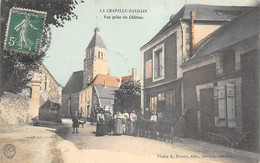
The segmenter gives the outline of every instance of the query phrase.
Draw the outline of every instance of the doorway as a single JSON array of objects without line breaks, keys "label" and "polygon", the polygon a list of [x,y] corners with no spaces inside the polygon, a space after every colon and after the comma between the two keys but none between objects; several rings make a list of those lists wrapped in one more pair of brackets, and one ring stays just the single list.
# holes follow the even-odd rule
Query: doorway
[{"label": "doorway", "polygon": [[208,136],[209,131],[211,133],[213,133],[214,127],[214,92],[213,88],[206,88],[208,89],[204,89],[200,90],[200,99],[201,105],[200,109],[201,125],[201,134],[202,138],[206,139],[210,138]]}]

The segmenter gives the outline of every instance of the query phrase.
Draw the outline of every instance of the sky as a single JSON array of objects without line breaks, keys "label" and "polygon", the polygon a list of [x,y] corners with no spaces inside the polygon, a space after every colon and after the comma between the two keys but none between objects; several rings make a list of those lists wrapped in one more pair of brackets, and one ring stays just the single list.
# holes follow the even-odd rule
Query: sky
[{"label": "sky", "polygon": [[[71,75],[75,71],[83,70],[83,61],[85,57],[85,51],[94,33],[94,28],[99,27],[100,31],[100,35],[104,42],[107,48],[108,63],[111,75],[120,77],[130,75],[133,68],[137,68],[137,73],[140,79],[141,77],[141,55],[140,48],[145,44],[168,22],[171,15],[177,13],[185,4],[203,4],[214,5],[237,6],[251,6],[256,4],[257,0],[159,0],[108,0],[85,0],[85,2],[80,4],[75,8],[74,12],[78,15],[78,19],[74,19],[65,23],[63,27],[56,28],[55,26],[51,26],[51,43],[43,63],[62,86],[65,86]],[[107,11],[107,9],[142,9],[148,11],[144,13],[120,13],[102,12],[103,10]],[[128,17],[132,15],[135,16],[143,17],[143,19],[122,19],[124,15]],[[121,19],[112,19],[113,16],[121,16]],[[111,19],[106,19],[105,16],[110,16]]]}]

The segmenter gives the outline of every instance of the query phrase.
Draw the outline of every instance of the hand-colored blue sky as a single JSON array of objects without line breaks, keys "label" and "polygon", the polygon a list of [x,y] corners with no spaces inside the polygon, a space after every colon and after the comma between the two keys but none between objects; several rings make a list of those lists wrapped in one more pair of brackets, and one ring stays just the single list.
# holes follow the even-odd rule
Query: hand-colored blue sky
[{"label": "hand-colored blue sky", "polygon": [[[60,84],[64,86],[73,72],[83,69],[83,62],[85,55],[85,50],[93,35],[95,26],[100,28],[100,34],[105,43],[108,50],[108,63],[112,75],[117,76],[125,76],[131,74],[131,68],[137,68],[139,78],[141,75],[141,60],[140,47],[150,40],[168,21],[171,14],[175,14],[182,8],[185,3],[185,0],[122,0],[88,0],[76,7],[75,12],[79,18],[65,23],[65,27],[61,28],[51,27],[52,35],[51,45],[47,52],[47,55],[44,61],[45,65]],[[203,4],[236,6],[255,5],[257,0],[186,0],[188,4]],[[120,13],[104,13],[100,12],[100,9],[146,9],[147,13],[138,14]],[[143,16],[144,19],[140,19],[126,20],[122,19],[114,20],[104,19],[104,15],[112,16],[119,15],[132,15]]]}]

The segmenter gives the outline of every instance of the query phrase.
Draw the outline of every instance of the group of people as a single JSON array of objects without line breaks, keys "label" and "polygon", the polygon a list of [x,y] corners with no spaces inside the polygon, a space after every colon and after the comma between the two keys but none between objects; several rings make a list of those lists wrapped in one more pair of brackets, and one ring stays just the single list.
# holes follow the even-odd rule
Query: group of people
[{"label": "group of people", "polygon": [[[97,122],[96,131],[96,136],[112,135],[123,135],[121,134],[128,135],[133,135],[135,136],[137,132],[136,130],[137,115],[134,109],[130,114],[125,111],[122,113],[119,111],[117,111],[114,115],[109,111],[104,111],[103,109],[99,109],[98,113],[96,115],[96,124]],[[71,133],[78,133],[79,122],[78,119],[77,112],[72,118],[73,123],[72,128],[73,126],[73,132]]]},{"label": "group of people", "polygon": [[125,110],[123,114],[118,111],[117,111],[115,115],[113,116],[111,112],[107,111],[105,111],[105,112],[101,109],[98,113],[96,118],[97,122],[96,132],[96,136],[113,135],[122,135],[122,134],[129,135],[135,135],[136,131],[136,126],[137,116],[134,109],[130,115]]},{"label": "group of people", "polygon": [[97,114],[96,119],[97,123],[96,132],[96,136],[103,136],[107,134],[111,134],[110,128],[112,127],[112,116],[110,112],[109,111],[105,111],[105,112],[101,109]]},{"label": "group of people", "polygon": [[134,109],[130,115],[125,111],[122,113],[121,114],[118,110],[114,116],[114,135],[123,135],[121,134],[130,135],[135,135],[136,133],[136,129],[137,115]]}]

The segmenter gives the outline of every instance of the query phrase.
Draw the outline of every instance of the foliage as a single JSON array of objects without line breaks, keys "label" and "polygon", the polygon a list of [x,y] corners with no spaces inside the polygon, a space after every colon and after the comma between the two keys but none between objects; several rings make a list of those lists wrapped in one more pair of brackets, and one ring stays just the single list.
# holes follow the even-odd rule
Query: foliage
[{"label": "foliage", "polygon": [[57,27],[63,27],[65,22],[65,21],[69,21],[73,18],[77,19],[77,15],[72,11],[78,3],[82,2],[84,1],[70,0],[2,0],[1,3],[1,50],[0,48],[1,56],[1,70],[0,93],[3,91],[7,91],[15,93],[19,92],[30,82],[31,78],[29,74],[30,71],[37,70],[39,66],[42,62],[45,55],[43,51],[40,56],[30,55],[26,55],[16,52],[3,51],[5,36],[5,32],[7,27],[7,23],[9,15],[9,10],[13,7],[27,8],[30,9],[47,12],[47,16],[45,24],[45,30],[43,37],[42,46],[46,45],[47,41],[47,34],[46,30],[49,25],[53,25]]},{"label": "foliage", "polygon": [[133,112],[131,111],[136,110],[137,112],[141,111],[141,106],[140,108],[141,100],[141,96],[140,98],[141,92],[141,85],[139,80],[136,84],[132,81],[134,80],[131,80],[126,83],[122,85],[121,85],[119,89],[115,91],[115,98],[114,111],[118,111],[122,112],[125,110],[128,112]]}]

